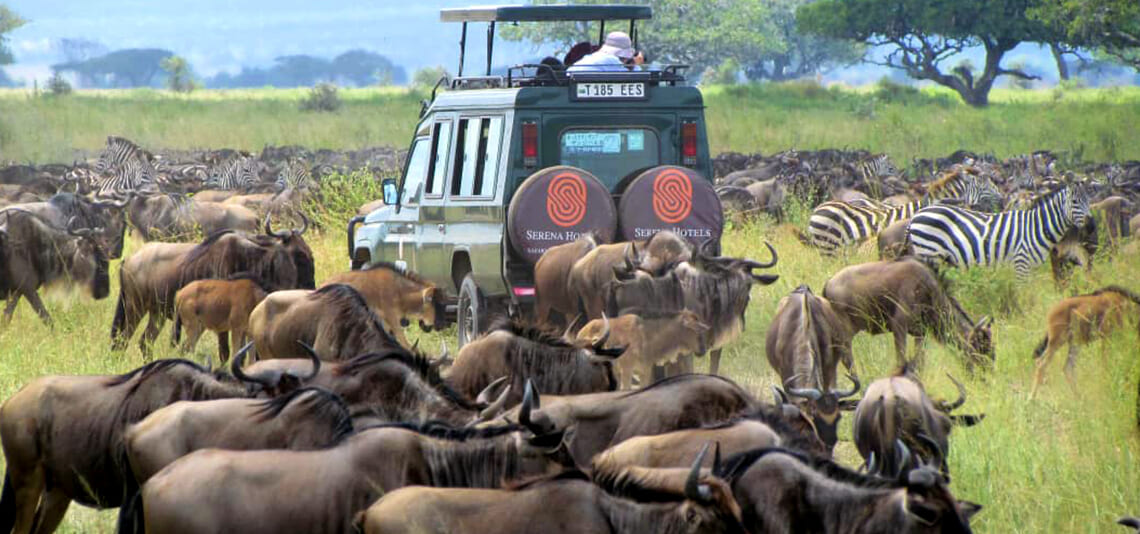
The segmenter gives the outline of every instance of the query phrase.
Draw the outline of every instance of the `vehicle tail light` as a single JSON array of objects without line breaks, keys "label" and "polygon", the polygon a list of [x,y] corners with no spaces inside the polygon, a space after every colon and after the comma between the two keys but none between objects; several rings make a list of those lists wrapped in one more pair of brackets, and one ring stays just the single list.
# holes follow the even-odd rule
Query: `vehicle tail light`
[{"label": "vehicle tail light", "polygon": [[523,154],[524,166],[529,168],[536,167],[538,163],[538,137],[537,124],[534,122],[524,122],[522,125],[522,130]]},{"label": "vehicle tail light", "polygon": [[513,287],[512,291],[515,296],[535,296],[535,289],[532,287]]},{"label": "vehicle tail light", "polygon": [[697,163],[697,124],[694,122],[683,122],[681,127],[682,131],[682,164],[686,166],[695,166]]}]

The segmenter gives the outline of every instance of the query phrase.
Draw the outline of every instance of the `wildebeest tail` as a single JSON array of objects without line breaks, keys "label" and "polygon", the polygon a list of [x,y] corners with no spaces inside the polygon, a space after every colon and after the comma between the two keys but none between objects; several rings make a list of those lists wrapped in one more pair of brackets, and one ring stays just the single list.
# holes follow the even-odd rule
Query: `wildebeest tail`
[{"label": "wildebeest tail", "polygon": [[9,255],[7,233],[0,230],[0,299],[6,298],[10,290],[8,279],[10,278],[7,271],[7,266],[9,263]]},{"label": "wildebeest tail", "polygon": [[172,333],[172,338],[175,345],[181,341],[181,327],[182,323],[180,314],[176,311],[174,319],[174,323]]},{"label": "wildebeest tail", "polygon": [[125,301],[126,297],[122,282],[123,282],[122,269],[120,269],[120,294],[116,305],[116,309],[113,320],[110,334],[113,348],[124,342],[119,339],[125,327],[126,321]]},{"label": "wildebeest tail", "polygon": [[135,487],[135,491],[127,497],[120,509],[117,530],[117,534],[140,534],[145,533],[145,520],[141,488]]},{"label": "wildebeest tail", "polygon": [[6,472],[4,476],[2,490],[0,490],[0,532],[6,533],[11,532],[15,524],[17,509],[13,487],[10,473]]},{"label": "wildebeest tail", "polygon": [[1036,347],[1033,353],[1034,360],[1040,358],[1045,350],[1048,344],[1049,337],[1047,333]]}]

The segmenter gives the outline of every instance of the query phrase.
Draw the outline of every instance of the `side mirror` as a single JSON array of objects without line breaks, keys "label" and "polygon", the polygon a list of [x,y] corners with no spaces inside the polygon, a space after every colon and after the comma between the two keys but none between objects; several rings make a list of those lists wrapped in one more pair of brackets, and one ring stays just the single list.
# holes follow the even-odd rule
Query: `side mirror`
[{"label": "side mirror", "polygon": [[398,203],[398,188],[396,180],[393,178],[386,178],[382,180],[383,203],[387,205],[394,205]]}]

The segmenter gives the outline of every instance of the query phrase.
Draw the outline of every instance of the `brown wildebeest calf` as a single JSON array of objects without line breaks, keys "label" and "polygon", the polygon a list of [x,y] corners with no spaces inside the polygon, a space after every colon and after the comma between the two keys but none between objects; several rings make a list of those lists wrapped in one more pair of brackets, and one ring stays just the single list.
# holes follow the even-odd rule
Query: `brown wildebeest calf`
[{"label": "brown wildebeest calf", "polygon": [[249,273],[238,273],[226,280],[207,279],[191,282],[177,292],[175,298],[175,321],[173,334],[175,342],[179,341],[183,326],[187,330],[186,338],[181,347],[183,352],[192,352],[202,334],[207,330],[217,333],[219,360],[223,365],[229,360],[231,346],[241,348],[246,342],[250,312],[272,291],[258,277]]},{"label": "brown wildebeest calf", "polygon": [[399,268],[393,264],[381,262],[363,270],[351,271],[334,275],[322,283],[322,287],[334,284],[345,284],[357,290],[372,309],[393,332],[399,342],[406,347],[410,345],[400,325],[405,324],[407,317],[419,317],[421,330],[431,332],[433,328],[440,329],[447,327],[445,306],[447,297],[442,289],[410,272]]},{"label": "brown wildebeest calf", "polygon": [[[1122,325],[1126,317],[1136,317],[1135,309],[1131,309],[1134,304],[1140,306],[1140,296],[1125,288],[1113,285],[1102,288],[1090,294],[1067,298],[1053,305],[1047,316],[1047,334],[1033,353],[1037,361],[1031,399],[1035,396],[1038,389],[1045,379],[1045,371],[1055,352],[1065,345],[1069,344],[1069,353],[1064,370],[1067,379],[1075,390],[1074,368],[1079,346],[1107,336]],[[1102,357],[1106,348],[1102,341]]]},{"label": "brown wildebeest calf", "polygon": [[[615,368],[619,373],[620,389],[633,389],[633,376],[637,376],[640,385],[644,386],[651,383],[653,366],[675,363],[680,356],[697,354],[702,356],[707,348],[709,327],[701,321],[697,314],[689,310],[671,311],[659,311],[635,308],[626,310],[624,314],[610,320],[611,332],[606,348],[625,347],[625,352],[615,361]],[[604,331],[606,320],[596,319],[586,324],[577,334],[579,341],[597,341]]]},{"label": "brown wildebeest calf", "polygon": [[[731,455],[757,448],[770,447],[789,447],[794,438],[789,439],[764,421],[742,419],[701,428],[679,430],[662,434],[633,437],[609,448],[595,456],[592,463],[594,470],[616,470],[622,467],[636,466],[654,468],[669,468],[684,467],[696,452],[709,443],[716,443],[718,454]],[[709,457],[703,466],[712,468],[714,459]]]},{"label": "brown wildebeest calf", "polygon": [[[569,292],[568,281],[570,272],[575,263],[598,245],[594,235],[585,235],[575,241],[552,247],[545,252],[535,264],[534,273],[536,303],[535,308],[537,324],[558,327],[569,326],[579,312],[577,299]],[[565,320],[561,323],[552,322],[551,311],[560,313]]]},{"label": "brown wildebeest calf", "polygon": [[988,316],[974,323],[956,300],[945,291],[930,268],[912,257],[897,260],[866,263],[846,267],[833,276],[825,285],[823,296],[830,301],[835,311],[844,316],[852,328],[852,335],[864,330],[873,335],[891,332],[894,338],[897,359],[900,366],[906,363],[906,339],[908,334],[915,337],[915,359],[921,359],[923,339],[930,332],[937,340],[954,345],[965,352],[967,367],[977,364],[990,366],[994,357]]}]

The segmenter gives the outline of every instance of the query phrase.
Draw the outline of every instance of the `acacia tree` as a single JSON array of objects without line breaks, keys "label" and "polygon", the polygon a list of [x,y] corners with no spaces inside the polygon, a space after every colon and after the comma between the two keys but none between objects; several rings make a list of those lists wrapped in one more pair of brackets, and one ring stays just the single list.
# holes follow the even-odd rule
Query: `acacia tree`
[{"label": "acacia tree", "polygon": [[24,25],[26,22],[4,5],[0,5],[0,65],[4,65],[12,63],[14,59],[10,49],[7,45],[8,38],[6,34]]},{"label": "acacia tree", "polygon": [[168,89],[177,92],[182,92],[189,93],[196,87],[196,83],[192,76],[190,66],[186,59],[177,55],[172,55],[161,60],[160,65],[167,75],[166,84]]},{"label": "acacia tree", "polygon": [[[954,89],[968,105],[980,107],[988,106],[988,94],[1000,76],[1011,76],[1030,81],[1039,77],[1015,68],[1001,66],[1003,56],[1022,42],[1050,43],[1067,41],[1065,32],[1053,24],[1030,18],[1026,12],[1041,0],[959,0],[951,1],[907,0],[821,0],[801,7],[797,12],[797,20],[802,30],[824,36],[848,39],[886,48],[886,55],[880,59],[869,58],[864,61],[902,70],[914,79],[927,80]],[[963,64],[951,67],[947,63],[965,50],[974,47],[982,47],[986,56],[979,72]]]},{"label": "acacia tree", "polygon": [[813,0],[771,0],[768,4],[770,12],[769,17],[776,41],[773,49],[754,58],[745,64],[744,72],[748,79],[780,81],[798,78],[824,72],[836,67],[857,62],[864,56],[865,48],[864,44],[800,32],[796,22],[796,9]]},{"label": "acacia tree", "polygon": [[1135,0],[1041,0],[1040,4],[1029,11],[1032,17],[1046,24],[1062,28],[1069,41],[1080,41],[1100,48],[1105,54],[1140,71],[1140,3]]}]

